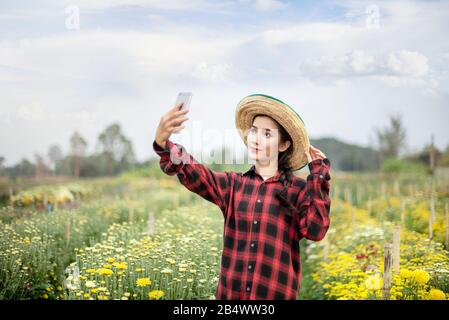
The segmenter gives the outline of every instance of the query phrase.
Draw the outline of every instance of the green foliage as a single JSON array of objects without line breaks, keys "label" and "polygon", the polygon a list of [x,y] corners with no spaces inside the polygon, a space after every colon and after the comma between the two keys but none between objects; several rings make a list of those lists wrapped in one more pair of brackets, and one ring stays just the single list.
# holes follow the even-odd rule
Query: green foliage
[{"label": "green foliage", "polygon": [[409,160],[397,159],[390,158],[390,159],[385,160],[382,167],[382,171],[386,173],[425,173],[427,168],[423,165]]}]

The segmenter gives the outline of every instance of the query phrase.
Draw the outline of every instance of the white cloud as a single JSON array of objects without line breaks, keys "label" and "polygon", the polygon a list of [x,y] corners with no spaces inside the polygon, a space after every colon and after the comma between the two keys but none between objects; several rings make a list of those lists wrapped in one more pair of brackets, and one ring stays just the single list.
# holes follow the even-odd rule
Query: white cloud
[{"label": "white cloud", "polygon": [[222,63],[224,64],[211,64],[206,62],[202,62],[197,65],[191,73],[192,76],[202,80],[209,81],[222,81],[228,79],[229,75],[228,74],[232,67],[230,64]]},{"label": "white cloud", "polygon": [[374,57],[361,50],[356,50],[340,56],[323,56],[317,59],[308,59],[300,65],[300,70],[301,74],[309,77],[332,76],[338,76],[343,77],[357,75],[368,75],[372,73],[376,67]]},{"label": "white cloud", "polygon": [[[183,0],[111,0],[97,0],[93,1],[87,0],[74,0],[69,3],[72,5],[79,6],[80,10],[104,9],[125,6],[136,6],[154,9],[173,10],[201,10],[218,9],[223,8],[229,5],[229,2],[223,1],[197,0],[191,0],[187,1]],[[60,6],[60,1],[54,0],[49,1]]]},{"label": "white cloud", "polygon": [[20,120],[31,121],[41,121],[45,118],[46,114],[46,113],[45,109],[41,103],[34,101],[29,105],[20,107],[17,111],[17,116]]},{"label": "white cloud", "polygon": [[274,0],[256,0],[253,6],[254,6],[255,9],[259,11],[271,11],[283,8],[287,5],[286,4],[280,1]]},{"label": "white cloud", "polygon": [[327,55],[314,59],[309,59],[303,62],[300,66],[300,71],[302,75],[310,77],[332,76],[341,77],[359,76],[418,77],[427,76],[429,69],[427,57],[421,53],[404,50],[395,51],[376,57],[361,50],[355,50],[340,56],[331,56]]},{"label": "white cloud", "polygon": [[412,52],[405,50],[394,52],[388,53],[386,64],[389,69],[395,74],[401,76],[423,76],[427,74],[429,69],[428,60],[426,56],[418,52]]}]

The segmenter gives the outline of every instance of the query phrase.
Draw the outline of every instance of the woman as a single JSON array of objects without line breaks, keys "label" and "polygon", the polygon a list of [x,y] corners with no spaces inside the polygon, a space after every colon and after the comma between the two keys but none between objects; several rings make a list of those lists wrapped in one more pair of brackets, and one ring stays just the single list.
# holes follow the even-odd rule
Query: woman
[{"label": "woman", "polygon": [[[275,98],[260,93],[243,98],[238,105],[236,113],[236,124],[240,134],[255,164],[246,173],[230,172],[216,172],[199,163],[180,145],[168,140],[172,133],[180,131],[185,127],[181,124],[189,118],[183,117],[189,110],[178,111],[180,105],[176,106],[161,118],[153,145],[155,152],[161,157],[160,164],[162,170],[169,175],[177,175],[178,179],[186,188],[219,206],[224,216],[224,237],[220,276],[216,294],[216,299],[297,299],[301,276],[299,241],[302,237],[315,241],[323,239],[329,227],[330,199],[329,195],[330,187],[330,162],[323,152],[309,144],[305,127],[300,117],[290,106]],[[293,171],[308,165],[310,172],[306,180],[293,175]]]}]

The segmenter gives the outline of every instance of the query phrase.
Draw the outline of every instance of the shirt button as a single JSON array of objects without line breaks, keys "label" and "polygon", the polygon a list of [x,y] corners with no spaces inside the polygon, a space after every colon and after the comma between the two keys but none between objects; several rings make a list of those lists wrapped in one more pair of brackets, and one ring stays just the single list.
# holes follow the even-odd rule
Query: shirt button
[{"label": "shirt button", "polygon": [[248,291],[250,291],[250,287],[248,286],[246,289],[246,291],[250,292]]},{"label": "shirt button", "polygon": [[250,265],[249,264],[248,269],[252,269],[252,265]]},{"label": "shirt button", "polygon": [[261,203],[261,200],[259,199],[257,199],[257,203]]},{"label": "shirt button", "polygon": [[257,221],[252,222],[255,224],[256,224],[259,222]]},{"label": "shirt button", "polygon": [[323,176],[323,175],[320,174],[319,177],[321,179],[325,178]]},{"label": "shirt button", "polygon": [[251,247],[254,247],[255,244],[253,243],[251,243]]}]

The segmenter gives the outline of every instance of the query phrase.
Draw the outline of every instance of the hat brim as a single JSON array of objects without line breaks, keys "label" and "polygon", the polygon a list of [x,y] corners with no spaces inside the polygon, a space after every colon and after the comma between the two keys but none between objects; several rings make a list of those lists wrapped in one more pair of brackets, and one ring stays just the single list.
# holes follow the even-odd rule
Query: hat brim
[{"label": "hat brim", "polygon": [[267,115],[277,121],[288,133],[293,140],[292,149],[289,155],[288,162],[291,169],[295,171],[301,169],[307,165],[308,161],[305,151],[310,149],[310,143],[304,123],[299,115],[288,105],[278,99],[270,96],[259,94],[254,94],[244,98],[238,103],[235,116],[236,126],[243,142],[247,145],[245,137],[248,131],[252,126],[255,115]]}]

